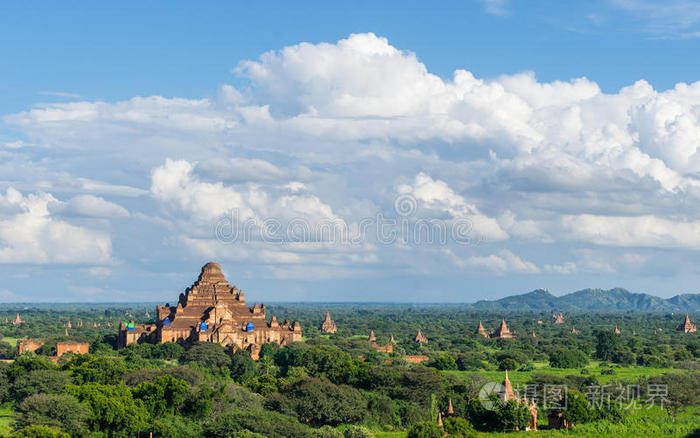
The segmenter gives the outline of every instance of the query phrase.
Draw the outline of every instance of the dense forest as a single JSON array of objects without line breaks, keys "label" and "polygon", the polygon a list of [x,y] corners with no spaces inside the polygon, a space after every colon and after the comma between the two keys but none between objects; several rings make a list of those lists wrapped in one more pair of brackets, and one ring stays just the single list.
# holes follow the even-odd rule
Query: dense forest
[{"label": "dense forest", "polygon": [[[187,349],[172,343],[158,345],[140,344],[117,350],[117,325],[123,320],[153,321],[153,305],[75,305],[6,305],[0,309],[0,354],[5,360],[0,366],[0,433],[15,437],[64,436],[93,437],[149,436],[160,437],[452,437],[537,435],[550,436],[689,436],[700,427],[700,335],[676,331],[686,314],[672,313],[609,312],[593,313],[562,312],[563,323],[555,324],[552,312],[476,310],[466,305],[269,304],[269,314],[302,322],[304,340],[282,348],[275,344],[265,344],[256,362],[243,350],[231,352],[216,344],[196,344]],[[507,369],[515,391],[537,402],[539,432],[528,431],[528,404],[502,400],[482,392],[491,382],[502,383]],[[57,341],[88,341],[90,354],[67,354],[54,361]],[[476,335],[480,320],[488,332],[497,328],[504,317],[515,339],[493,339]],[[37,337],[47,342],[35,351],[16,356],[18,340]],[[338,329],[334,334],[321,334],[317,328],[328,310]],[[555,410],[572,428],[549,429],[548,414]],[[393,335],[393,353],[378,352],[368,340],[370,330],[376,334],[376,345],[387,345]],[[547,398],[547,388],[565,388],[556,407]],[[414,342],[419,329],[429,342]],[[19,312],[21,324],[11,324]]]}]

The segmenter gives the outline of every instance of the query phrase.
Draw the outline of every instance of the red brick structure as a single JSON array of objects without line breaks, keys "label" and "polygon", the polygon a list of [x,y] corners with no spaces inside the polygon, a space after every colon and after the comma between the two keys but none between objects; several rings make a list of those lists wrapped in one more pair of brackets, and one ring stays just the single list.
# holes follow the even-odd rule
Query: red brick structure
[{"label": "red brick structure", "polygon": [[180,295],[176,306],[156,306],[156,324],[136,324],[132,321],[120,324],[118,344],[120,348],[135,343],[156,343],[175,342],[187,345],[197,342],[214,342],[233,349],[247,349],[255,360],[263,343],[278,343],[283,346],[302,339],[301,325],[297,322],[291,323],[287,320],[280,324],[274,316],[267,323],[264,304],[247,307],[245,301],[243,292],[227,282],[218,263],[210,262],[203,266],[196,282]]},{"label": "red brick structure", "polygon": [[496,331],[490,334],[491,339],[492,338],[515,338],[515,336],[508,328],[504,318],[503,317],[501,323],[499,326],[496,330]]},{"label": "red brick structure", "polygon": [[428,340],[421,332],[419,328],[416,337],[414,338],[414,342],[419,343],[428,343]]},{"label": "red brick structure", "polygon": [[429,357],[424,355],[406,355],[408,356],[404,356],[405,360],[410,363],[421,363],[429,361]]},{"label": "red brick structure", "polygon": [[319,329],[321,333],[336,333],[337,331],[337,326],[332,320],[329,312],[327,312],[324,320],[321,324]]},{"label": "red brick structure", "polygon": [[553,315],[554,320],[554,324],[563,324],[564,322],[563,314],[561,313],[558,315]]},{"label": "red brick structure", "polygon": [[489,336],[485,330],[483,326],[481,321],[479,321],[479,324],[476,331],[476,334],[485,338],[488,338]]},{"label": "red brick structure", "polygon": [[35,351],[44,345],[46,343],[42,340],[36,339],[27,339],[23,340],[19,340],[17,344],[17,354],[20,355],[26,352],[31,352]]},{"label": "red brick structure", "polygon": [[89,352],[89,343],[83,342],[58,342],[56,348],[56,356],[59,357],[67,353],[80,354],[85,354]]},{"label": "red brick structure", "polygon": [[676,329],[679,331],[681,331],[685,333],[692,333],[697,331],[697,328],[695,324],[691,323],[688,313],[686,313],[684,322]]}]

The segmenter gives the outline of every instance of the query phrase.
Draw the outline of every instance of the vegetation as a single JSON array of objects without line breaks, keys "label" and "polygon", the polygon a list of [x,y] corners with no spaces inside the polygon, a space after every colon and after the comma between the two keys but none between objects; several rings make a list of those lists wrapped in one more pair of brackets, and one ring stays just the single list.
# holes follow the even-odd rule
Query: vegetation
[{"label": "vegetation", "polygon": [[[681,320],[678,314],[629,312],[607,313],[564,313],[565,324],[553,324],[551,311],[491,312],[458,305],[403,306],[399,305],[300,305],[268,306],[269,313],[303,322],[304,341],[281,348],[273,344],[264,345],[256,362],[242,349],[233,353],[216,344],[197,344],[188,349],[176,344],[139,344],[116,350],[116,327],[124,317],[145,323],[153,306],[76,305],[36,306],[26,309],[0,309],[0,319],[12,319],[19,310],[24,321],[21,325],[1,324],[0,354],[9,362],[0,363],[0,435],[28,437],[98,436],[211,437],[431,437],[522,436],[530,418],[528,405],[512,400],[503,402],[494,395],[479,395],[489,382],[502,382],[506,369],[516,392],[538,402],[540,436],[687,436],[700,427],[700,341],[697,333],[683,334],[674,330]],[[54,361],[56,341],[79,340],[90,343],[90,354],[64,356]],[[495,328],[504,315],[516,339],[489,339],[474,334],[480,319],[488,331]],[[547,415],[552,408],[574,426],[570,431],[547,430]],[[34,353],[16,354],[17,339],[42,338],[48,342]],[[549,407],[544,389],[565,385],[565,407]],[[392,334],[396,340],[392,355],[375,351],[367,340],[370,329],[375,331],[378,345],[385,345]],[[316,327],[328,309],[339,328],[338,333],[321,335]],[[412,342],[418,327],[429,340],[426,345]],[[408,363],[406,355],[428,356],[425,363]],[[603,391],[612,403],[600,403],[593,390]],[[450,401],[455,415],[445,415]],[[65,337],[67,321],[73,324]],[[622,333],[612,333],[616,325]]]}]

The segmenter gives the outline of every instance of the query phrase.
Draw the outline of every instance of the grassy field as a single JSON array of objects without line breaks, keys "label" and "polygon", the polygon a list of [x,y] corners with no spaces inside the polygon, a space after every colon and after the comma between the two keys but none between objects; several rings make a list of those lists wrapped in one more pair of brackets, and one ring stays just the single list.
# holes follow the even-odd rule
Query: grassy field
[{"label": "grassy field", "polygon": [[10,344],[11,346],[16,347],[18,340],[18,338],[10,337],[3,337],[1,340]]},{"label": "grassy field", "polygon": [[13,420],[14,410],[6,405],[2,405],[4,406],[0,406],[0,436],[4,436],[10,433],[12,429],[11,425]]},{"label": "grassy field", "polygon": [[[586,367],[591,375],[597,377],[601,383],[606,383],[612,380],[616,380],[633,381],[640,377],[650,377],[674,371],[670,368],[654,368],[633,366],[625,367],[614,366],[615,374],[611,375],[601,375],[600,363],[594,360]],[[534,362],[534,371],[509,371],[509,378],[514,385],[523,385],[528,381],[533,373],[544,372],[563,377],[569,375],[581,375],[581,368],[566,369],[550,368],[548,362]],[[451,374],[459,376],[466,376],[478,374],[492,381],[501,382],[504,377],[504,371],[488,371],[481,370],[477,371],[442,371],[446,374]]]},{"label": "grassy field", "polygon": [[[700,430],[700,407],[692,407],[679,412],[675,423],[669,418],[666,411],[658,406],[652,406],[649,410],[645,407],[638,410],[629,411],[628,415],[623,424],[613,424],[606,422],[592,423],[576,426],[569,430],[552,430],[542,429],[542,425],[546,425],[546,416],[540,417],[539,426],[540,430],[534,434],[530,431],[499,433],[478,433],[480,437],[488,438],[547,437],[545,438],[574,437],[599,438],[606,437],[626,438],[649,437],[685,437],[695,430]],[[406,438],[407,432],[373,432],[376,438]]]}]

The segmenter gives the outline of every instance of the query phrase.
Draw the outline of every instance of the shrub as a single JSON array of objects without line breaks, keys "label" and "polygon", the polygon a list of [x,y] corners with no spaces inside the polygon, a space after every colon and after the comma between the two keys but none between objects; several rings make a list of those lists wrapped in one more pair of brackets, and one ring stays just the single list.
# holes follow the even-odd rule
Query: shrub
[{"label": "shrub", "polygon": [[433,367],[439,370],[457,370],[457,365],[454,357],[448,354],[441,354],[435,358],[430,362],[429,366]]},{"label": "shrub", "polygon": [[8,436],[11,438],[70,438],[70,434],[45,426],[29,426],[19,430]]},{"label": "shrub", "polygon": [[325,379],[313,378],[303,378],[284,387],[280,391],[283,398],[271,399],[267,406],[279,411],[295,412],[299,420],[310,425],[318,427],[324,425],[336,426],[342,424],[349,424],[361,422],[366,414],[366,403],[357,389],[344,385],[335,385]]},{"label": "shrub", "polygon": [[515,370],[518,368],[518,364],[515,360],[515,359],[508,357],[506,357],[499,362],[499,370],[503,371],[508,370]]},{"label": "shrub", "polygon": [[588,356],[579,350],[559,349],[553,352],[550,356],[550,366],[554,368],[578,368],[587,365],[589,361]]},{"label": "shrub", "polygon": [[206,427],[204,433],[204,437],[217,438],[227,438],[234,436],[232,432],[240,432],[249,431],[264,437],[302,437],[313,436],[313,430],[310,428],[299,423],[292,417],[274,412],[264,411],[255,411],[245,412],[236,411],[218,415],[213,422]]},{"label": "shrub", "polygon": [[90,410],[86,405],[82,404],[74,397],[63,394],[36,394],[25,398],[22,402],[17,405],[17,412],[16,423],[17,427],[42,426],[48,426],[63,430],[77,436],[81,435],[87,428],[87,422],[91,414]]},{"label": "shrub", "polygon": [[441,427],[436,424],[438,423],[430,421],[432,422],[425,422],[417,423],[411,427],[412,428],[408,431],[407,438],[443,438],[443,431]]},{"label": "shrub", "polygon": [[449,437],[460,438],[472,438],[478,436],[474,429],[471,423],[463,418],[455,417],[449,417],[444,419],[443,423],[444,425],[444,430],[448,435]]}]

